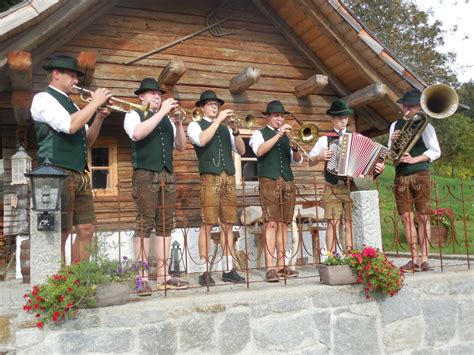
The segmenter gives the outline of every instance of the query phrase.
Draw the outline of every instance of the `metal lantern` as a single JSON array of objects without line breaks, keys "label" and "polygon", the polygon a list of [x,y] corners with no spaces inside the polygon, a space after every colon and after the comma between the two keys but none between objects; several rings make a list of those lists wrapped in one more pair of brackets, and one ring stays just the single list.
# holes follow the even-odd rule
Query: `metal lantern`
[{"label": "metal lantern", "polygon": [[22,145],[20,145],[17,151],[11,158],[12,170],[11,168],[12,174],[11,183],[12,185],[27,184],[27,177],[24,175],[30,171],[31,171],[31,162],[32,160]]},{"label": "metal lantern", "polygon": [[[183,260],[183,255],[178,241],[173,241],[170,253],[170,257],[169,274],[174,276],[178,276],[182,273],[184,269]],[[181,269],[181,266],[183,266],[183,269]]]},{"label": "metal lantern", "polygon": [[48,213],[58,211],[63,181],[68,176],[62,170],[52,166],[48,158],[47,157],[43,165],[24,175],[30,179],[32,195],[32,209],[36,211],[42,212],[42,214],[38,215],[38,230],[54,230],[54,215]]}]

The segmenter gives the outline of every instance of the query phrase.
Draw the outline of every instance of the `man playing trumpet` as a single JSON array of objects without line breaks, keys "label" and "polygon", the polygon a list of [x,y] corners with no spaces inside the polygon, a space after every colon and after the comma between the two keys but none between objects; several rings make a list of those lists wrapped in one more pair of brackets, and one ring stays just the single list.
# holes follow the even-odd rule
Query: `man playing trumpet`
[{"label": "man playing trumpet", "polygon": [[[133,173],[132,182],[133,189],[132,193],[137,209],[136,226],[134,238],[134,253],[137,260],[147,261],[150,249],[150,234],[155,228],[156,238],[155,250],[157,262],[157,281],[158,289],[185,289],[189,287],[189,283],[167,274],[170,244],[170,237],[173,226],[174,209],[176,201],[176,191],[175,178],[173,174],[173,147],[179,151],[185,151],[186,138],[181,119],[171,120],[168,115],[171,109],[178,106],[178,102],[172,98],[162,101],[162,96],[165,92],[153,78],[146,78],[141,81],[140,88],[135,91],[143,106],[149,105],[150,112],[133,110],[126,114],[124,122],[124,128],[131,141]],[[146,282],[144,288],[138,292],[143,295],[150,294],[151,290]]]},{"label": "man playing trumpet", "polygon": [[[219,108],[224,104],[224,100],[218,98],[213,91],[208,90],[201,93],[200,98],[195,105],[203,110],[203,118],[198,122],[191,122],[188,127],[188,135],[194,147],[198,159],[201,184],[201,197],[202,223],[198,242],[200,259],[201,274],[198,279],[201,286],[214,286],[215,282],[209,273],[208,262],[211,226],[220,222],[221,228],[220,244],[223,250],[222,264],[223,268],[222,280],[228,282],[241,283],[245,282],[245,278],[241,277],[233,266],[234,252],[234,241],[232,227],[237,222],[236,199],[235,169],[232,154],[232,150],[241,155],[245,154],[245,145],[236,126],[232,117],[234,111],[227,109],[219,112]],[[229,122],[229,128],[222,124],[227,118]]]},{"label": "man playing trumpet", "polygon": [[[37,136],[38,148],[38,163],[42,164],[47,157],[54,166],[64,169],[67,176],[64,182],[61,194],[61,226],[62,230],[61,247],[61,252],[64,259],[66,242],[74,224],[77,233],[72,250],[72,262],[76,263],[89,258],[92,238],[95,228],[95,217],[90,179],[87,171],[87,149],[94,144],[104,120],[111,112],[103,106],[111,96],[110,90],[103,88],[97,89],[92,95],[90,102],[81,110],[73,103],[69,96],[73,91],[73,87],[78,84],[78,77],[85,75],[77,66],[77,59],[64,55],[56,55],[42,68],[47,71],[50,82],[46,91],[35,95],[32,102],[31,111]],[[87,122],[94,118],[90,128]]]},{"label": "man playing trumpet", "polygon": [[299,273],[285,266],[285,254],[288,231],[288,223],[291,223],[293,217],[296,198],[293,173],[290,164],[291,162],[301,165],[303,158],[295,142],[291,142],[287,135],[291,130],[291,126],[284,123],[285,117],[289,113],[284,108],[283,104],[276,100],[268,103],[266,111],[262,112],[267,118],[267,125],[264,129],[254,132],[249,143],[258,159],[259,183],[260,198],[264,220],[266,275],[266,282],[278,282],[280,277],[297,277]]}]

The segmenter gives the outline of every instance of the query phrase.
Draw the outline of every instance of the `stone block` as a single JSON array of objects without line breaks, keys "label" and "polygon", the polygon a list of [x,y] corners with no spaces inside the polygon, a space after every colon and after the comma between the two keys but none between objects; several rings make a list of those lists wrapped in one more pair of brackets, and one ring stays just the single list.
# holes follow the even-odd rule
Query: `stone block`
[{"label": "stone block", "polygon": [[315,330],[312,321],[312,317],[308,314],[299,314],[295,316],[285,316],[277,315],[259,320],[252,321],[253,337],[259,350],[267,352],[272,351],[281,351],[289,349],[296,351],[311,345],[315,345],[316,341],[314,336]]},{"label": "stone block", "polygon": [[277,301],[270,301],[266,303],[259,305],[255,306],[252,313],[252,317],[256,317],[258,318],[267,316],[273,313],[279,313],[294,312],[303,309],[307,308],[309,302],[307,299],[299,298],[294,298]]},{"label": "stone block", "polygon": [[36,328],[29,328],[25,329],[17,329],[15,333],[15,341],[17,350],[20,349],[25,348],[42,343],[44,339],[45,332],[40,330]]},{"label": "stone block", "polygon": [[407,351],[416,348],[421,345],[424,332],[424,323],[422,317],[414,317],[412,318],[405,318],[387,324],[383,326],[383,331],[382,338],[387,352],[390,353],[401,351]]},{"label": "stone block", "polygon": [[459,302],[459,314],[458,331],[460,338],[464,341],[474,341],[474,308],[472,296],[470,300],[463,300]]},{"label": "stone block", "polygon": [[379,344],[377,340],[380,335],[377,326],[376,317],[346,316],[336,317],[336,319],[333,330],[334,338],[334,353],[339,354],[378,354],[382,353]]},{"label": "stone block", "polygon": [[218,347],[221,354],[236,353],[240,353],[247,345],[251,341],[249,315],[246,313],[228,313],[218,328]]},{"label": "stone block", "polygon": [[425,345],[443,344],[454,338],[455,332],[457,313],[457,301],[452,300],[427,299],[429,300],[422,300],[421,305],[425,322]]},{"label": "stone block", "polygon": [[178,345],[177,332],[175,325],[169,322],[165,322],[155,326],[149,325],[140,329],[138,333],[139,347],[141,353],[148,354],[173,354],[177,352]]},{"label": "stone block", "polygon": [[57,326],[58,329],[72,330],[76,330],[87,329],[101,326],[101,322],[100,318],[96,315],[91,315],[85,316],[81,314],[75,319],[69,320]]},{"label": "stone block", "polygon": [[161,310],[150,309],[148,310],[139,311],[131,313],[123,314],[119,312],[110,312],[106,315],[102,314],[100,315],[103,325],[107,327],[127,327],[138,326],[151,323],[153,324],[164,321],[167,317],[165,312]]},{"label": "stone block", "polygon": [[8,344],[12,342],[14,339],[14,334],[12,322],[12,317],[10,316],[0,316],[0,349],[4,347]]},{"label": "stone block", "polygon": [[346,306],[361,303],[367,302],[361,288],[357,286],[331,286],[327,291],[323,292],[319,292],[314,296],[312,298],[312,303],[315,308],[328,308]]},{"label": "stone block", "polygon": [[99,353],[106,352],[115,353],[130,352],[132,349],[132,332],[130,329],[124,330],[117,330],[102,328],[98,331],[97,327],[89,330],[71,331],[65,332],[57,336],[58,337],[60,352],[67,354],[74,353],[89,353],[94,352]]},{"label": "stone block", "polygon": [[350,194],[352,202],[352,214],[353,240],[355,248],[362,248],[364,244],[382,250],[382,245],[380,219],[378,195],[378,191],[374,190],[370,190],[368,191],[355,191]]},{"label": "stone block", "polygon": [[386,298],[382,301],[378,302],[381,311],[382,317],[382,322],[385,324],[403,319],[417,316],[421,314],[421,309],[420,305],[419,296],[411,289],[407,287],[403,287],[396,296]]},{"label": "stone block", "polygon": [[332,348],[331,329],[331,311],[327,310],[316,310],[312,315],[313,320],[315,327],[319,333],[319,341],[328,351]]},{"label": "stone block", "polygon": [[209,351],[215,347],[215,338],[214,329],[215,315],[206,315],[196,314],[189,317],[184,317],[179,327],[179,334],[180,344],[179,351],[182,352],[190,351],[194,352],[205,351]]},{"label": "stone block", "polygon": [[462,280],[453,282],[451,283],[449,291],[450,294],[458,295],[465,294],[470,294],[470,295],[474,294],[474,276],[472,271],[469,271],[470,274],[466,275],[466,278]]}]

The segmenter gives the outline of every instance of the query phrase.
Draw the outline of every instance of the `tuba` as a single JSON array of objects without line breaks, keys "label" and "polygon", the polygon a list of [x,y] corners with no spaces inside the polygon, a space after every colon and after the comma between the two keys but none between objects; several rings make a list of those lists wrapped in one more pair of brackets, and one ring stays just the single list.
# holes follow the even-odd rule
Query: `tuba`
[{"label": "tuba", "polygon": [[[127,113],[135,109],[144,113],[148,113],[150,104],[146,106],[141,105],[133,103],[113,97],[110,97],[109,100],[113,102],[113,105],[106,105],[108,104],[102,105],[114,111],[120,112]],[[89,103],[92,101],[92,97],[93,91],[83,88],[74,85],[73,88],[79,92],[81,100]]]},{"label": "tuba", "polygon": [[420,98],[420,104],[422,111],[410,113],[406,118],[406,122],[400,131],[400,137],[393,143],[388,155],[393,161],[397,161],[406,153],[410,152],[413,147],[420,138],[428,123],[428,118],[431,117],[439,119],[443,119],[448,117],[455,113],[459,105],[459,99],[454,89],[447,85],[443,84],[434,84],[424,89]]}]

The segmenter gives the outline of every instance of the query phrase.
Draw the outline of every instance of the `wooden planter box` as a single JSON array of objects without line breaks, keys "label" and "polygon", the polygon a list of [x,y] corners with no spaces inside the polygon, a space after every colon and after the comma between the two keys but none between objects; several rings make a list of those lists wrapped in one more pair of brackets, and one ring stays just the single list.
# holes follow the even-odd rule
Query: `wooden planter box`
[{"label": "wooden planter box", "polygon": [[356,283],[357,279],[357,275],[356,274],[349,265],[339,265],[329,266],[320,264],[318,267],[320,277],[320,281],[324,284],[331,285],[337,285],[352,284]]}]

